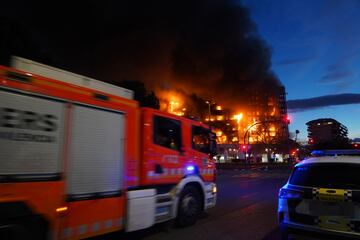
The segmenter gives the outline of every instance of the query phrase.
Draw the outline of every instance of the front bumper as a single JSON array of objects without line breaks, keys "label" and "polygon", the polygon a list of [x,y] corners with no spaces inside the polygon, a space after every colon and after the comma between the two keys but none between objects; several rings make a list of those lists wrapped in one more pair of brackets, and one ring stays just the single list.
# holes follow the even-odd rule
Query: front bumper
[{"label": "front bumper", "polygon": [[206,183],[205,186],[205,192],[204,205],[204,209],[209,209],[207,208],[215,207],[217,199],[217,187],[215,183]]}]

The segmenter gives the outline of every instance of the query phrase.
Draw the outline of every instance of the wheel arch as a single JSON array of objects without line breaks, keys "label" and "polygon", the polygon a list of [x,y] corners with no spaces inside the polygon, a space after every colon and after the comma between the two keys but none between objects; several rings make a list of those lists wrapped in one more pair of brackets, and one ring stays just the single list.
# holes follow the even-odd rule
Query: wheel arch
[{"label": "wheel arch", "polygon": [[199,191],[201,198],[201,206],[202,210],[204,210],[205,202],[205,188],[203,180],[198,176],[196,175],[191,175],[183,178],[176,187],[175,194],[175,198],[172,216],[175,218],[177,215],[178,206],[179,202],[179,198],[181,193],[185,187],[189,186],[193,186],[194,187]]}]

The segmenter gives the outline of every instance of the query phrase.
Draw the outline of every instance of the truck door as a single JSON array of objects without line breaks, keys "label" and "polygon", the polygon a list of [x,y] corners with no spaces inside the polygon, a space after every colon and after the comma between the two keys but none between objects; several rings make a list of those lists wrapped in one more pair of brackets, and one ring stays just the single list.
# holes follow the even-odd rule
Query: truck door
[{"label": "truck door", "polygon": [[199,174],[202,176],[205,181],[213,181],[213,160],[211,159],[212,151],[212,144],[211,133],[209,129],[201,126],[191,125],[191,139],[188,156],[191,161],[196,165],[199,170]]},{"label": "truck door", "polygon": [[145,129],[146,134],[151,137],[145,140],[144,158],[146,162],[146,166],[144,174],[147,183],[176,183],[179,179],[183,177],[185,166],[182,165],[185,161],[185,150],[182,137],[182,122],[174,117],[167,116],[166,114],[157,113],[151,114],[151,112],[144,118],[153,123],[148,125],[151,129]]}]

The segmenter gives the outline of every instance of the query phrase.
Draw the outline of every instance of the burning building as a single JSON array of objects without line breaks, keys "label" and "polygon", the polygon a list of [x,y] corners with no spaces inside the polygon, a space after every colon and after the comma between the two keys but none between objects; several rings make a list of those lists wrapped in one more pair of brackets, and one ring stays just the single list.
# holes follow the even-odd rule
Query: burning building
[{"label": "burning building", "polygon": [[251,127],[251,124],[247,129],[249,133],[246,137],[248,138],[247,143],[263,143],[268,144],[273,143],[278,143],[283,141],[287,141],[289,137],[288,122],[287,118],[286,95],[284,87],[280,86],[281,87],[275,87],[271,89],[266,90],[262,89],[255,90],[249,99],[249,105],[247,113],[246,113],[249,120],[249,124],[254,123],[260,123]]},{"label": "burning building", "polygon": [[[80,10],[62,2],[54,9],[51,3],[38,5],[24,2],[26,6],[24,14],[17,14],[15,18],[4,15],[0,25],[5,37],[0,45],[0,61],[6,64],[10,55],[15,54],[115,84],[125,81],[141,81],[160,98],[160,109],[182,116],[196,118],[211,125],[217,131],[220,142],[241,143],[249,126],[259,121],[273,121],[269,124],[256,125],[249,130],[249,142],[254,144],[262,142],[266,139],[276,140],[288,138],[287,126],[274,122],[286,114],[285,93],[281,83],[271,68],[271,49],[258,33],[255,24],[250,17],[249,9],[243,6],[240,1],[228,0],[181,0],[135,1],[125,0],[121,1],[109,0],[106,5],[98,1],[92,1]],[[8,10],[19,11],[16,2],[7,1]],[[62,17],[64,12],[68,13],[66,18]],[[33,13],[30,19],[26,13]],[[81,12],[81,21],[77,21]],[[12,31],[16,28],[22,31]]]}]

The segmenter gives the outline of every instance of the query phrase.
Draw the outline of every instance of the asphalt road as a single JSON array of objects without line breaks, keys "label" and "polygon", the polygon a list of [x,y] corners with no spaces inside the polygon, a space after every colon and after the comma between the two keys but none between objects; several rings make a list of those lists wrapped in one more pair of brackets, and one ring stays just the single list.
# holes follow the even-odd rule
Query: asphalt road
[{"label": "asphalt road", "polygon": [[227,170],[220,170],[218,178],[218,199],[217,206],[201,216],[201,219],[193,226],[186,228],[174,228],[171,222],[160,224],[146,230],[134,233],[126,234],[116,237],[116,239],[121,239],[172,240],[202,239],[227,240],[238,239],[255,240],[260,239],[265,240],[276,239],[280,239],[276,213],[277,207],[277,196],[279,188],[285,183],[289,174],[290,170],[279,170],[275,169],[266,171],[262,170],[247,170],[243,171]]}]

